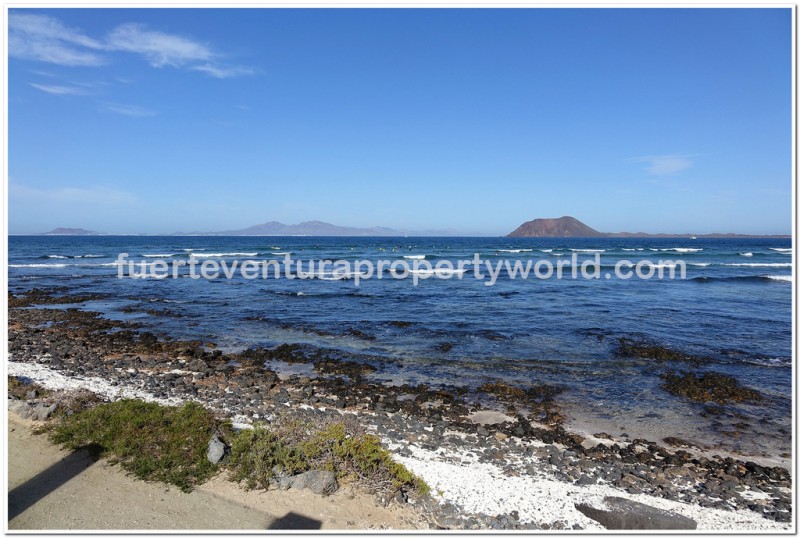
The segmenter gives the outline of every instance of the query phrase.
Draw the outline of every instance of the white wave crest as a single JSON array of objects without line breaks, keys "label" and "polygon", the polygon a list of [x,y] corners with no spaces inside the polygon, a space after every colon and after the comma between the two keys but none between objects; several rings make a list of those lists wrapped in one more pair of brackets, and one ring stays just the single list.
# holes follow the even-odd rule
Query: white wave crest
[{"label": "white wave crest", "polygon": [[196,253],[192,252],[191,255],[193,257],[203,258],[218,257],[248,257],[257,256],[259,252],[249,252],[241,253],[243,252],[233,253]]},{"label": "white wave crest", "polygon": [[326,272],[322,271],[318,272],[298,272],[297,276],[304,278],[314,278],[322,280],[336,280],[349,279],[358,276],[367,276],[369,273],[343,270],[335,270],[330,272]]},{"label": "white wave crest", "polygon": [[497,249],[496,253],[497,252],[508,253],[513,253],[530,252],[533,250],[531,249]]},{"label": "white wave crest", "polygon": [[403,258],[408,259],[418,260],[422,260],[426,258],[426,255],[404,255]]},{"label": "white wave crest", "polygon": [[790,263],[728,263],[726,264],[720,264],[722,265],[736,267],[790,267],[793,265]]},{"label": "white wave crest", "polygon": [[9,264],[8,267],[11,268],[63,268],[71,264],[58,264],[60,263],[52,264],[43,264]]},{"label": "white wave crest", "polygon": [[773,280],[787,282],[792,282],[792,276],[790,275],[766,275],[766,278]]},{"label": "white wave crest", "polygon": [[144,254],[143,257],[148,258],[167,258],[172,257],[175,255],[173,254]]},{"label": "white wave crest", "polygon": [[740,256],[748,257],[752,257],[753,255],[753,253],[751,252],[742,252],[744,253],[739,253]]},{"label": "white wave crest", "polygon": [[605,249],[578,249],[573,248],[569,249],[573,252],[584,253],[597,253],[604,252],[607,250]]},{"label": "white wave crest", "polygon": [[462,274],[467,271],[464,269],[435,268],[434,268],[432,269],[417,269],[419,270],[410,269],[409,273],[413,275],[445,276],[449,276]]}]

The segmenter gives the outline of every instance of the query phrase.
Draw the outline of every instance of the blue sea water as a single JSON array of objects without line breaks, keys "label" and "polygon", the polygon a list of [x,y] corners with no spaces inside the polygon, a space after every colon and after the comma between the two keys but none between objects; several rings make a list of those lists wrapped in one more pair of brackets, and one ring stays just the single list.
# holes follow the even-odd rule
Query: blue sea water
[{"label": "blue sea water", "polygon": [[[9,291],[65,286],[72,292],[106,293],[112,298],[80,305],[116,319],[133,319],[150,330],[174,337],[212,341],[229,350],[297,342],[332,349],[336,354],[376,365],[375,378],[391,383],[418,382],[476,387],[487,381],[501,380],[520,386],[542,383],[562,385],[563,409],[575,428],[643,436],[656,440],[669,434],[734,451],[770,456],[789,452],[791,423],[791,296],[792,252],[790,239],[496,238],[373,238],[272,237],[10,236],[9,241]],[[430,278],[413,287],[411,280],[373,279],[363,281],[320,279],[143,279],[117,278],[116,257],[123,252],[136,262],[211,259],[233,261],[238,259],[281,260],[287,251],[296,260],[415,260],[403,256],[425,256],[426,262],[471,260],[476,252],[489,261],[565,260],[577,252],[581,261],[601,255],[602,279],[512,279],[503,271],[493,287],[465,272],[462,278]],[[685,364],[660,364],[648,359],[620,358],[614,352],[621,337],[639,339],[710,359],[699,370],[723,372],[769,396],[764,404],[736,406],[737,417],[704,416],[702,407],[665,393],[659,375],[669,369],[687,369]],[[675,280],[605,278],[618,260],[686,261],[687,279]],[[730,424],[742,418],[752,425],[734,432]]]}]

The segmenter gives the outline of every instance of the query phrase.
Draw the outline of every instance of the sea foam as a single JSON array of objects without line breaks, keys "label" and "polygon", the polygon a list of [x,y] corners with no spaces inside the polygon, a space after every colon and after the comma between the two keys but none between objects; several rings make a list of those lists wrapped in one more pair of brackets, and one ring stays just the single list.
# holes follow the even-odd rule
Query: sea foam
[{"label": "sea foam", "polygon": [[728,263],[726,264],[720,264],[722,265],[736,267],[790,267],[793,265],[790,263]]},{"label": "sea foam", "polygon": [[790,275],[766,275],[766,278],[773,280],[787,282],[792,282],[792,276]]},{"label": "sea foam", "polygon": [[240,252],[230,253],[198,253],[192,252],[191,255],[193,257],[200,257],[204,258],[215,257],[248,257],[257,256],[259,252],[248,252],[244,253]]}]

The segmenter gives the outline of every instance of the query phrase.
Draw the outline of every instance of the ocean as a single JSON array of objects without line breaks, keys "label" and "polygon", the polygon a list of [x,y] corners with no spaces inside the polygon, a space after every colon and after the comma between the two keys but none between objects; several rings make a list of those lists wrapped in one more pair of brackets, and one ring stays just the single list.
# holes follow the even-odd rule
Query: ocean
[{"label": "ocean", "polygon": [[[724,450],[775,457],[790,451],[792,362],[792,252],[790,239],[501,238],[381,237],[49,236],[9,236],[9,291],[16,294],[35,288],[62,288],[64,293],[96,292],[109,298],[73,305],[114,319],[136,321],[146,330],[178,339],[196,339],[216,343],[223,352],[296,343],[327,349],[332,355],[372,364],[378,369],[368,377],[387,383],[420,383],[476,388],[484,383],[498,381],[521,387],[547,383],[565,388],[558,397],[569,425],[578,431],[620,433],[657,440],[670,435]],[[263,279],[117,278],[116,258],[122,252],[135,262],[187,260],[283,260],[287,252],[296,260],[351,260],[427,262],[471,260],[476,253],[487,261],[561,261],[577,254],[581,261],[600,255],[603,279],[513,279],[503,270],[492,287],[465,271],[461,278],[427,278],[414,287],[411,279],[346,279]],[[765,395],[763,402],[728,406],[723,414],[663,391],[661,375],[668,371],[720,372]],[[604,278],[619,260],[684,260],[687,279]],[[703,360],[671,362],[619,355],[620,338],[663,346]]]}]

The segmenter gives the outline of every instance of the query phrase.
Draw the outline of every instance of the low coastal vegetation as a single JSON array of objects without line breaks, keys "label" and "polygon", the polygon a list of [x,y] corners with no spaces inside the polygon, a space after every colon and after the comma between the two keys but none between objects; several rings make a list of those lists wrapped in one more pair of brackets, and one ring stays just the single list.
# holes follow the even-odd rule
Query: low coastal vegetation
[{"label": "low coastal vegetation", "polygon": [[[711,508],[750,510],[774,521],[791,521],[791,473],[783,467],[769,467],[704,451],[715,450],[701,434],[682,439],[666,438],[661,442],[599,432],[600,443],[565,429],[559,411],[561,386],[489,377],[472,393],[463,385],[388,384],[367,376],[366,357],[308,345],[287,344],[268,349],[258,348],[235,353],[221,352],[211,341],[176,340],[142,331],[135,321],[107,320],[95,312],[70,308],[13,308],[9,310],[9,352],[14,373],[38,379],[43,368],[66,380],[96,377],[111,384],[103,393],[112,398],[116,387],[138,389],[157,398],[199,401],[213,409],[225,409],[228,416],[270,417],[250,433],[219,430],[197,443],[210,458],[212,446],[221,460],[214,469],[253,487],[305,488],[326,493],[330,484],[368,486],[380,501],[408,501],[434,514],[437,526],[456,528],[454,512],[431,495],[415,499],[415,480],[382,465],[390,460],[369,456],[371,443],[358,444],[358,459],[377,464],[358,474],[351,470],[352,462],[342,458],[354,433],[346,423],[342,435],[329,424],[351,415],[388,443],[399,458],[418,459],[415,447],[440,453],[442,461],[450,461],[450,454],[467,451],[478,462],[496,467],[504,476],[533,478],[531,470],[561,482],[582,487],[600,483],[626,491]],[[775,403],[770,395],[763,394],[764,407],[741,406],[735,399],[722,406],[710,400],[692,407],[714,434],[744,441],[774,429],[777,435],[791,435],[765,411]],[[625,337],[625,362],[644,367],[660,386],[662,374],[674,370],[704,376],[713,364],[700,363],[700,355],[652,341]],[[61,390],[49,395],[42,389],[30,399],[33,385],[21,385],[9,391],[9,406],[17,415],[42,421],[76,414],[97,403],[61,405],[66,401]],[[472,521],[463,528],[520,528],[519,517],[509,512]],[[464,467],[462,477],[435,486],[452,499],[453,491],[474,490],[470,467]],[[594,328],[587,333],[615,353],[618,341],[612,332]],[[303,363],[296,373],[284,378],[276,373],[288,363]],[[36,293],[37,304],[62,304],[63,298]],[[482,423],[486,411],[503,411],[502,422]],[[746,488],[756,488],[771,497],[753,501]],[[252,455],[259,449],[268,457],[262,459]],[[436,476],[423,467],[426,478]],[[791,458],[786,451],[779,458]]]},{"label": "low coastal vegetation", "polygon": [[391,458],[390,454],[381,446],[377,437],[367,434],[353,416],[346,415],[339,419],[325,419],[314,421],[306,419],[279,419],[271,426],[259,425],[251,430],[241,430],[233,439],[229,464],[234,480],[244,482],[248,488],[265,488],[280,475],[293,475],[312,470],[333,471],[338,479],[353,480],[367,487],[370,491],[384,495],[400,490],[409,489],[419,494],[426,494],[430,490],[425,483]]},{"label": "low coastal vegetation", "polygon": [[68,448],[96,447],[129,472],[141,479],[161,481],[175,485],[183,490],[188,491],[214,474],[217,469],[206,459],[206,449],[208,441],[219,425],[212,413],[196,403],[191,402],[178,407],[171,407],[135,400],[121,400],[114,402],[100,404],[92,408],[64,416],[48,429],[51,440]]},{"label": "low coastal vegetation", "polygon": [[[187,492],[225,468],[230,479],[242,483],[249,489],[265,489],[279,484],[280,480],[310,471],[331,471],[337,480],[350,483],[389,499],[398,492],[421,496],[429,493],[428,485],[394,460],[375,436],[366,433],[354,416],[344,415],[339,418],[305,419],[278,417],[270,423],[258,423],[251,429],[234,430],[230,423],[219,419],[209,410],[194,401],[176,407],[129,399],[87,405],[87,398],[66,392],[58,396],[62,411],[40,430],[48,434],[52,441],[69,449],[89,448],[110,457],[111,461],[140,479],[167,482]],[[207,450],[211,439],[218,439],[225,444],[225,456],[218,466],[210,461]],[[16,378],[9,377],[9,392],[23,400],[32,389]]]}]

